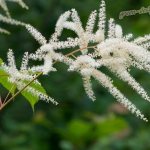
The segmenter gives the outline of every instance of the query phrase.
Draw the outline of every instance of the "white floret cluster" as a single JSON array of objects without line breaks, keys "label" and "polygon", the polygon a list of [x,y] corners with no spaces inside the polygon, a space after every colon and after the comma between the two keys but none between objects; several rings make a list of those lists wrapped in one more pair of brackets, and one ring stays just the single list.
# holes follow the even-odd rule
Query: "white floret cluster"
[{"label": "white floret cluster", "polygon": [[[139,109],[120,92],[113,84],[112,78],[101,71],[102,66],[107,68],[118,77],[122,80],[128,83],[141,97],[150,102],[150,98],[147,93],[133,77],[129,74],[131,67],[135,67],[150,72],[150,54],[149,50],[150,46],[150,35],[145,35],[145,36],[134,39],[132,34],[123,35],[122,27],[115,23],[114,19],[109,19],[108,24],[108,32],[106,29],[106,18],[105,1],[103,0],[101,2],[99,11],[94,10],[90,15],[85,28],[83,26],[79,16],[76,10],[72,9],[68,11],[61,15],[56,24],[55,32],[52,34],[51,38],[47,41],[45,37],[32,26],[28,24],[29,25],[24,25],[28,31],[38,42],[41,46],[34,53],[30,54],[26,53],[21,70],[18,71],[15,66],[14,59],[11,51],[8,52],[8,65],[5,64],[4,66],[10,75],[11,82],[15,82],[19,79],[33,78],[34,77],[29,75],[29,72],[41,72],[45,75],[49,74],[52,71],[56,71],[56,68],[53,66],[55,62],[61,62],[65,63],[69,66],[67,71],[77,71],[82,77],[85,91],[89,97],[94,101],[96,98],[92,89],[91,76],[96,80],[114,96],[116,100],[137,116],[147,122],[147,120]],[[76,38],[69,37],[64,41],[60,41],[60,37],[64,29],[70,30],[76,33]],[[39,66],[33,66],[31,67],[27,66],[27,60],[38,60],[44,62]],[[59,52],[62,49],[67,49],[67,48],[75,50],[65,56],[64,51]],[[27,73],[20,74],[22,71]],[[98,25],[96,23],[98,18]],[[11,73],[13,70],[14,74]],[[30,91],[35,92],[30,89]],[[75,49],[79,48],[79,50]]]}]

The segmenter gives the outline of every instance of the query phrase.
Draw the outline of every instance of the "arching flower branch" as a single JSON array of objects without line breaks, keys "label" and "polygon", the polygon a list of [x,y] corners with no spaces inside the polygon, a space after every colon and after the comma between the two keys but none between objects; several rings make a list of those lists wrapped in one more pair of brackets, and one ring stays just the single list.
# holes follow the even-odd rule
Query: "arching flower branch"
[{"label": "arching flower branch", "polygon": [[[19,71],[12,67],[14,63],[13,55],[11,51],[7,52],[9,57],[8,61],[12,65],[3,65],[2,67],[6,72],[9,76],[9,82],[15,83],[21,92],[24,90],[30,91],[30,93],[39,93],[35,91],[35,86],[29,84],[33,83],[37,85],[41,84],[36,79],[41,75],[46,75],[53,71],[58,71],[53,67],[54,63],[59,62],[64,63],[68,65],[68,71],[75,71],[79,73],[82,77],[85,91],[89,97],[94,101],[96,98],[93,91],[92,87],[91,78],[92,77],[96,80],[112,94],[115,99],[138,117],[144,121],[148,121],[147,119],[138,108],[121,93],[113,84],[112,78],[107,75],[103,73],[101,69],[102,66],[107,68],[119,78],[124,81],[128,83],[141,97],[148,101],[150,101],[149,95],[147,93],[133,77],[130,73],[130,69],[134,67],[138,69],[142,69],[150,73],[150,54],[149,50],[150,46],[150,35],[146,35],[143,37],[139,37],[134,40],[132,34],[123,35],[122,27],[116,23],[112,18],[108,20],[108,32],[106,29],[106,18],[105,1],[103,0],[101,2],[99,11],[93,11],[90,15],[85,28],[82,26],[81,20],[76,10],[73,9],[62,14],[58,20],[56,24],[55,31],[52,35],[48,41],[39,31],[29,24],[25,26],[28,31],[33,37],[41,45],[35,52],[31,54],[25,53],[21,69]],[[76,38],[68,37],[67,40],[59,41],[64,29],[70,30],[76,32]],[[27,60],[37,60],[41,61],[41,65],[37,66],[28,66]],[[64,50],[60,52],[60,50],[69,48],[73,50],[68,54],[64,54]],[[48,100],[41,93],[37,95],[38,98]],[[16,71],[16,75],[12,76],[11,71],[12,68]],[[29,82],[27,85],[23,82],[29,80]],[[54,103],[56,102],[52,99],[49,99]],[[97,19],[98,17],[98,23],[96,26]],[[19,78],[19,82],[15,80]],[[33,105],[34,104],[38,101],[34,101]],[[76,48],[80,48],[77,51]],[[80,51],[82,53],[76,53]],[[19,95],[17,93],[15,96]]]}]

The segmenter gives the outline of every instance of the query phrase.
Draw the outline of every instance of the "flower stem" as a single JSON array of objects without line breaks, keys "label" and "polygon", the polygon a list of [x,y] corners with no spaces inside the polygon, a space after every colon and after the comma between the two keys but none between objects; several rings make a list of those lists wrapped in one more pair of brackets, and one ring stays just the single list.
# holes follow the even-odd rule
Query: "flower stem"
[{"label": "flower stem", "polygon": [[6,102],[0,107],[0,111],[9,103],[17,96],[23,91],[31,84],[40,76],[44,73],[41,72],[33,79],[25,86],[15,94]]}]

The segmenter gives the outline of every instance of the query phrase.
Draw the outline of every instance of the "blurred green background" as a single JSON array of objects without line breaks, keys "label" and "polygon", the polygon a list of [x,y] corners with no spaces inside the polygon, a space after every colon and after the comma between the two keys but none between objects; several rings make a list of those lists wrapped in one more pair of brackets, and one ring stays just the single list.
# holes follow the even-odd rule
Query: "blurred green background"
[{"label": "blurred green background", "polygon": [[[35,108],[34,114],[29,104],[22,96],[19,96],[11,103],[0,112],[0,150],[150,150],[150,132],[150,122],[146,123],[140,120],[118,104],[114,98],[100,85],[97,82],[93,81],[93,86],[97,99],[94,103],[86,97],[80,76],[76,73],[66,73],[67,66],[60,64],[55,64],[59,72],[51,73],[47,76],[40,78],[40,80],[50,95],[60,102],[58,106],[39,101]],[[55,24],[60,14],[72,8],[76,8],[80,15],[84,25],[86,23],[89,13],[95,9],[99,9],[100,0],[25,0],[30,9],[27,11],[22,9],[15,4],[9,3],[8,6],[13,17],[14,18],[31,24],[35,27],[48,39],[54,31]],[[124,30],[124,34],[132,32],[135,37],[150,33],[150,18],[149,14],[144,14],[126,17],[122,20],[118,20],[120,11],[128,10],[139,9],[143,6],[148,7],[150,3],[150,0],[106,0],[107,8],[107,18],[113,17],[119,25],[120,23]],[[39,45],[37,43],[24,28],[12,26],[4,24],[0,24],[2,26],[10,30],[12,34],[10,36],[4,35],[0,35],[0,56],[6,61],[7,50],[11,48],[14,50],[17,62],[19,67],[22,56],[25,51],[34,52]],[[115,84],[132,102],[136,104],[138,108],[142,110],[145,115],[150,119],[150,104],[144,100],[137,94],[125,83],[121,81],[105,69],[104,72],[112,76]],[[150,81],[149,74],[143,71],[140,71],[133,68],[130,72],[146,90],[150,94]],[[4,88],[0,86],[0,93],[2,98],[5,98],[7,92]],[[70,35],[71,33],[66,33],[66,35]]]}]

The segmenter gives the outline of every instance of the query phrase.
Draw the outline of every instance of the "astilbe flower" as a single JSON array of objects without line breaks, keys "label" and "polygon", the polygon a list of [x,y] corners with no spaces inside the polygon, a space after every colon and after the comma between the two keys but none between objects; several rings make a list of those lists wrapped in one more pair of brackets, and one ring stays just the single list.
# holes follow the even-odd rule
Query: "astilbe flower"
[{"label": "astilbe flower", "polygon": [[[120,25],[115,24],[114,19],[109,19],[108,24],[108,32],[106,32],[106,23],[105,2],[106,1],[102,0],[101,3],[99,12],[93,11],[90,15],[85,28],[82,25],[81,21],[77,12],[75,9],[68,11],[61,15],[56,24],[55,31],[48,42],[45,37],[32,26],[30,25],[26,25],[26,28],[33,37],[37,40],[41,47],[34,52],[36,53],[29,54],[28,58],[34,60],[45,60],[43,64],[39,66],[28,67],[28,71],[35,72],[42,72],[43,74],[47,74],[52,71],[57,71],[52,65],[57,61],[59,61],[67,64],[69,67],[68,71],[76,71],[80,73],[82,77],[85,90],[87,94],[93,101],[96,99],[93,90],[92,91],[91,76],[95,79],[104,87],[123,105],[129,110],[145,121],[148,120],[144,116],[140,110],[119,91],[113,84],[113,80],[101,71],[101,67],[103,66],[107,68],[118,77],[129,84],[138,94],[142,96],[145,100],[150,101],[150,99],[146,91],[136,82],[134,78],[130,75],[129,70],[133,67],[144,70],[150,72],[150,53],[148,50],[150,47],[150,35],[148,35],[134,39],[132,34],[123,35],[122,29]],[[72,30],[76,33],[77,37],[75,38],[70,37],[64,41],[60,41],[59,39],[64,29]],[[57,50],[69,48],[75,49],[75,48],[79,47],[81,54],[75,55],[65,55],[57,51]],[[98,17],[98,24],[96,29],[96,20]],[[72,51],[71,54],[75,54]]]},{"label": "astilbe flower", "polygon": [[63,28],[62,24],[65,22],[70,15],[70,11],[68,11],[61,15],[57,22],[55,31],[53,35],[51,37],[49,41],[45,40],[47,39],[33,27],[30,25],[26,25],[27,30],[31,33],[31,34],[38,42],[41,46],[35,53],[29,55],[29,58],[35,60],[44,60],[44,64],[40,66],[35,66],[31,68],[31,70],[37,72],[37,71],[42,72],[44,73],[42,74],[47,74],[51,71],[56,71],[55,67],[54,69],[53,66],[53,62],[56,61],[64,62],[67,64],[72,60],[68,58],[63,55],[63,54],[56,52],[56,50],[66,48],[76,47],[79,43],[78,39],[67,38],[69,39],[65,41],[58,41],[58,37],[61,35]]},{"label": "astilbe flower", "polygon": [[[113,19],[109,19],[108,32],[108,36],[104,38],[105,28],[105,4],[103,0],[101,6],[99,13],[99,20],[98,29],[96,33],[97,36],[97,32],[99,36],[99,37],[101,37],[99,43],[98,43],[96,48],[93,49],[95,50],[92,55],[92,56],[99,64],[99,66],[104,66],[111,70],[114,73],[120,78],[124,81],[125,81],[134,89],[145,99],[149,101],[150,101],[150,99],[148,95],[144,89],[139,85],[129,73],[128,71],[131,66],[132,66],[149,71],[149,59],[150,54],[146,48],[149,48],[149,43],[150,37],[148,34],[147,36],[138,38],[133,41],[129,41],[132,36],[131,35],[131,34],[124,36],[123,35],[121,26],[115,24]],[[87,75],[86,80],[84,78],[84,87],[90,98],[95,98],[92,91],[91,90],[91,85],[89,84],[90,80],[89,76],[92,76],[98,80],[104,87],[108,88],[109,92],[115,97],[125,106],[134,113],[135,113],[142,119],[147,120],[134,105],[125,98],[112,84],[110,79],[105,75],[99,71],[98,71],[94,69],[94,71],[90,66],[90,70],[87,73],[83,74],[83,72],[87,66],[92,64],[92,57],[90,62],[88,62],[89,57],[85,56],[81,57],[80,55],[73,64],[74,67],[75,65],[80,63],[82,65],[80,66],[78,65],[77,69],[81,68],[80,72],[83,76]],[[93,18],[90,25],[89,21],[88,24],[89,25],[93,26],[93,22],[95,21],[95,18]],[[75,30],[72,24],[72,30],[75,31]],[[96,40],[91,36],[94,40],[92,41],[96,42]],[[100,32],[103,36],[100,36]],[[90,39],[89,37],[89,41],[90,43]],[[91,73],[91,75],[87,74]],[[79,18],[78,21],[76,22],[79,22]],[[78,27],[77,30],[79,30]],[[96,63],[95,66],[97,66]],[[97,58],[99,57],[100,59]]]}]

